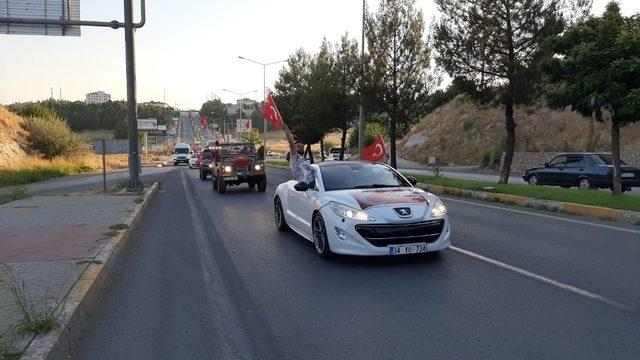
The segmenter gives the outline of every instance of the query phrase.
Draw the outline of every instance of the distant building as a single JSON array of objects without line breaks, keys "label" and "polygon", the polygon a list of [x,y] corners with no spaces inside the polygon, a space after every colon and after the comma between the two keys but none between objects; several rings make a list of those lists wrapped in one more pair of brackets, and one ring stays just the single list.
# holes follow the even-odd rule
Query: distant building
[{"label": "distant building", "polygon": [[97,104],[104,103],[110,101],[111,101],[111,95],[106,93],[102,91],[99,91],[95,92],[89,93],[85,95],[85,103],[88,104]]},{"label": "distant building", "polygon": [[257,110],[258,104],[256,101],[248,98],[241,99],[237,100],[236,104],[231,105],[227,105],[227,114],[232,115],[238,113],[240,106],[242,106],[242,114],[244,118],[250,118],[253,113]]},{"label": "distant building", "polygon": [[153,101],[154,100],[146,102],[141,103],[141,105],[152,106],[154,106],[162,108],[165,108],[169,105],[163,102]]}]

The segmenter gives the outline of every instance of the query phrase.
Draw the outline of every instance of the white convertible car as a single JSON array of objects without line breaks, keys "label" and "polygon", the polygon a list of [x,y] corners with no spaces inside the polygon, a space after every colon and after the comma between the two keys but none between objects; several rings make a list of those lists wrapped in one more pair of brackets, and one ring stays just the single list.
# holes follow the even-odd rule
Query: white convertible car
[{"label": "white convertible car", "polygon": [[444,204],[434,195],[414,187],[416,180],[410,177],[406,178],[392,168],[383,164],[350,161],[346,162],[327,162],[311,166],[316,175],[316,181],[312,188],[293,180],[280,184],[276,190],[274,200],[274,215],[277,228],[282,231],[291,229],[314,244],[317,252],[321,257],[329,257],[332,253],[358,255],[401,255],[437,251],[450,246],[450,227]]}]

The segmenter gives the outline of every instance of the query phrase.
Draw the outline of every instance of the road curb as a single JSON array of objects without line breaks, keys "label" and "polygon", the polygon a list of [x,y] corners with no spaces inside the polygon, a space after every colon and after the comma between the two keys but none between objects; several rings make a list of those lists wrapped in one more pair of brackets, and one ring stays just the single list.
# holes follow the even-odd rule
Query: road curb
[{"label": "road curb", "polygon": [[275,168],[284,169],[288,170],[290,168],[287,166],[279,165],[266,163],[267,168],[268,167],[272,167]]},{"label": "road curb", "polygon": [[76,352],[81,339],[91,326],[101,300],[104,296],[120,261],[122,251],[125,247],[132,231],[137,227],[145,210],[158,190],[159,186],[156,182],[144,192],[143,201],[135,206],[123,222],[127,227],[109,240],[87,266],[66,295],[60,306],[61,312],[61,328],[47,334],[35,336],[23,354],[21,360],[67,359]]},{"label": "road curb", "polygon": [[622,210],[565,202],[532,198],[514,195],[487,192],[420,183],[419,187],[436,194],[442,194],[477,199],[487,201],[497,202],[539,209],[568,213],[604,220],[614,220],[636,224],[640,224],[640,212]]}]

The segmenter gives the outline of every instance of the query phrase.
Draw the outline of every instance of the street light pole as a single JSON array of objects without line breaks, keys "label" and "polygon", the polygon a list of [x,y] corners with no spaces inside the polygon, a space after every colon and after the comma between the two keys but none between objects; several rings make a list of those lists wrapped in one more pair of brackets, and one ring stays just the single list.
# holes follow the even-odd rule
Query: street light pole
[{"label": "street light pole", "polygon": [[[363,146],[363,123],[364,119],[363,98],[362,89],[360,89],[360,103],[359,108],[358,131],[358,151],[359,157],[362,156]],[[364,49],[365,27],[365,18],[366,4],[366,0],[363,0],[362,18],[361,53],[361,86],[362,84],[362,77],[364,74]]]},{"label": "street light pole", "polygon": [[129,124],[128,129],[129,156],[128,157],[130,179],[127,191],[132,192],[139,192],[143,191],[143,185],[140,179],[139,173],[140,169],[140,160],[138,152],[138,137],[137,114],[136,84],[135,61],[135,44],[134,40],[135,30],[133,22],[133,7],[132,0],[124,0],[124,18],[126,65],[128,120]]},{"label": "street light pole", "polygon": [[270,65],[286,62],[287,60],[277,61],[269,63],[264,63],[249,59],[242,56],[238,56],[239,59],[245,60],[262,66],[263,68],[263,157],[266,162],[267,156],[267,120],[265,116],[264,116],[266,100],[266,67]]}]

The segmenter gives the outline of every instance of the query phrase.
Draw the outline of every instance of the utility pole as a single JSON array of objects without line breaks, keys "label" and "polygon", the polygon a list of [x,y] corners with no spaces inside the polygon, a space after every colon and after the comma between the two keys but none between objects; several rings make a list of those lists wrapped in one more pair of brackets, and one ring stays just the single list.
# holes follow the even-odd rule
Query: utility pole
[{"label": "utility pole", "polygon": [[[360,89],[360,103],[359,108],[358,131],[358,153],[359,157],[362,156],[363,146],[363,123],[364,119],[363,98],[362,89]],[[364,52],[365,30],[365,18],[366,4],[366,0],[363,0],[362,18],[361,51],[361,85],[362,83],[362,78],[364,75]]]},{"label": "utility pole", "polygon": [[129,155],[128,159],[129,165],[129,183],[127,191],[132,192],[143,192],[143,185],[139,175],[140,165],[138,138],[137,113],[136,84],[135,61],[135,30],[133,24],[133,7],[132,0],[124,0],[124,23],[126,63],[127,97],[128,129]]}]

